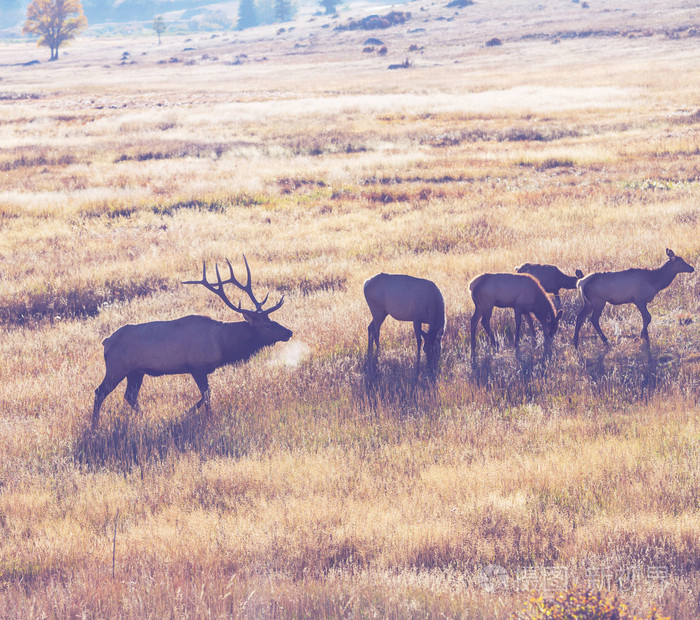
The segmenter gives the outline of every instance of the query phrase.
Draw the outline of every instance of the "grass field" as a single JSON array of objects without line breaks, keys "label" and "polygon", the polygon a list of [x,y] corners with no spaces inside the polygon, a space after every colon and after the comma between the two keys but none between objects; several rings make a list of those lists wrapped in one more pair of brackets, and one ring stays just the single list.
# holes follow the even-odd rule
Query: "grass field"
[{"label": "grass field", "polygon": [[[510,271],[523,261],[554,263],[568,273],[661,266],[667,246],[697,268],[700,255],[700,76],[697,8],[688,1],[561,3],[551,6],[520,0],[497,12],[485,1],[455,12],[441,4],[410,2],[411,21],[380,33],[333,30],[348,18],[302,18],[291,28],[166,38],[78,39],[53,63],[29,41],[0,45],[0,617],[427,617],[508,618],[534,594],[550,596],[575,584],[615,593],[643,618],[654,604],[668,617],[700,616],[700,285],[696,274],[682,274],[651,303],[650,354],[638,339],[642,318],[632,305],[606,309],[601,323],[612,344],[606,351],[587,322],[578,351],[572,346],[573,322],[581,303],[574,291],[563,291],[564,315],[549,364],[543,367],[541,330],[534,348],[529,333],[514,356],[512,311],[494,312],[497,352],[482,339],[476,365],[469,362],[470,279],[485,271]],[[98,435],[87,435],[94,391],[105,373],[101,341],[121,325],[199,313],[237,321],[213,295],[180,282],[199,277],[202,260],[223,264],[227,256],[242,277],[242,252],[250,261],[256,294],[286,301],[274,317],[295,335],[249,361],[211,374],[212,417],[186,413],[200,396],[190,376],[147,378],[140,395],[142,414],[134,415],[117,390],[105,401]],[[413,382],[414,340],[410,324],[386,320],[376,383],[363,372],[369,314],[362,293],[363,280],[383,270],[435,280],[446,298],[447,322],[438,382]],[[369,35],[381,37],[389,53],[362,52]],[[409,69],[386,70],[408,58]]]}]

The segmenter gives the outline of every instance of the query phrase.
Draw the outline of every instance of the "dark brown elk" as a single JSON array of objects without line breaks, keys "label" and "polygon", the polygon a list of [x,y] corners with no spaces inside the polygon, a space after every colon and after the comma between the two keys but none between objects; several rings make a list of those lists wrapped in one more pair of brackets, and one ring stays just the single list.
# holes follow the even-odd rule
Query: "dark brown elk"
[{"label": "dark brown elk", "polygon": [[[123,326],[103,341],[106,370],[104,379],[96,390],[91,424],[93,431],[98,427],[100,407],[105,399],[125,377],[127,384],[124,398],[135,411],[139,410],[137,399],[144,375],[155,376],[178,374],[191,374],[201,393],[201,399],[196,403],[195,408],[205,405],[208,412],[210,394],[207,376],[222,366],[245,361],[262,348],[292,338],[293,332],[270,319],[269,315],[281,307],[284,297],[272,307],[263,309],[269,295],[260,304],[252,293],[250,268],[244,255],[248,283],[244,287],[235,277],[230,263],[227,259],[231,277],[223,281],[216,266],[216,283],[208,282],[205,264],[201,280],[183,282],[187,284],[200,284],[216,295],[230,308],[243,317],[243,322],[220,322],[205,316],[191,315],[174,320],[150,322]],[[232,284],[246,293],[255,306],[255,310],[247,310],[233,304],[224,293],[225,284]]]},{"label": "dark brown elk", "polygon": [[574,337],[574,346],[578,347],[580,330],[587,316],[590,315],[590,321],[606,347],[608,342],[600,327],[599,320],[606,303],[617,305],[632,303],[639,309],[643,320],[643,326],[640,336],[649,344],[648,327],[651,321],[651,316],[646,305],[651,302],[659,291],[669,286],[678,273],[692,273],[695,269],[681,258],[675,255],[671,249],[665,249],[668,259],[661,267],[654,269],[633,268],[622,271],[593,273],[580,280],[577,285],[585,304],[577,316]]},{"label": "dark brown elk", "polygon": [[522,315],[533,313],[542,325],[545,337],[545,352],[549,351],[551,341],[557,329],[562,310],[556,311],[551,300],[537,279],[528,274],[498,273],[487,273],[479,276],[470,282],[469,287],[476,310],[471,320],[471,357],[475,361],[477,352],[476,335],[480,319],[483,327],[493,346],[497,345],[490,327],[490,319],[494,308],[514,308],[516,329],[515,334],[515,346],[518,350]]},{"label": "dark brown elk", "polygon": [[564,273],[556,266],[547,264],[539,264],[525,263],[514,270],[518,273],[526,273],[535,277],[540,283],[547,293],[554,295],[555,305],[557,308],[561,308],[561,299],[559,293],[561,289],[576,289],[577,280],[583,278],[583,273],[580,269],[576,269],[574,276],[569,276]]},{"label": "dark brown elk", "polygon": [[[421,340],[426,355],[428,375],[432,378],[436,377],[441,350],[441,340],[443,336],[446,322],[443,296],[438,288],[432,281],[407,275],[379,273],[364,283],[364,294],[372,316],[368,329],[367,366],[371,372],[374,368],[379,353],[380,329],[386,317],[390,316],[399,321],[412,321],[417,344],[416,365],[416,380],[420,373]],[[422,324],[428,324],[428,331],[423,331]]]}]

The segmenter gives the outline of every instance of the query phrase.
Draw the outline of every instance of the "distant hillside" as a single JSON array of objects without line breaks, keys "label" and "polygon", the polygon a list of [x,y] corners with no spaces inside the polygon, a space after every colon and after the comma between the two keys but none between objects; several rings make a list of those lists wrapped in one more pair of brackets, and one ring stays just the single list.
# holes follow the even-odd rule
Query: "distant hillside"
[{"label": "distant hillside", "polygon": [[[211,0],[83,0],[82,5],[89,24],[98,24],[112,22],[116,23],[121,22],[152,20],[155,15],[181,10],[194,9],[214,4]],[[26,10],[29,0],[0,0],[0,28],[12,28],[21,26],[26,15]]]},{"label": "distant hillside", "polygon": [[[167,19],[173,19],[190,28],[198,29],[198,25],[215,23],[220,18],[219,27],[232,27],[235,22],[239,4],[237,0],[159,0],[82,0],[83,9],[90,26],[99,26],[105,24],[124,24],[136,22],[151,22],[156,15],[164,15]],[[0,36],[9,34],[13,36],[20,34],[30,0],[0,0]],[[323,11],[319,0],[287,0],[298,9],[302,7],[312,11]],[[365,7],[374,4],[388,4],[383,0],[341,0],[340,6],[361,5]],[[256,0],[256,4],[271,4],[274,0]],[[407,0],[399,0],[395,3],[403,3]]]}]

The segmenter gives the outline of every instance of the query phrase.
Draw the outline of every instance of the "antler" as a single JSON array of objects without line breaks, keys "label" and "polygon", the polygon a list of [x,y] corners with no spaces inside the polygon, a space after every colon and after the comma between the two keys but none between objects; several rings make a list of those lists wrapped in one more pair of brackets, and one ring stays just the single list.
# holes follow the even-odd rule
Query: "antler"
[{"label": "antler", "polygon": [[[263,306],[267,301],[269,296],[269,292],[262,302],[258,302],[252,291],[252,281],[250,269],[244,254],[243,256],[247,274],[247,282],[245,286],[240,283],[235,277],[232,266],[228,258],[226,260],[229,269],[230,275],[227,280],[222,280],[217,264],[215,264],[215,270],[217,279],[217,283],[210,283],[207,278],[206,271],[206,262],[203,260],[203,276],[201,280],[193,281],[184,281],[183,284],[201,284],[208,290],[218,296],[228,307],[241,314],[263,314],[267,315],[276,310],[283,304],[284,298],[284,294],[278,303],[267,310],[263,310]],[[242,308],[240,302],[237,307],[229,300],[224,291],[224,284],[233,284],[246,293],[256,307],[255,311],[246,310]]]},{"label": "antler", "polygon": [[230,263],[228,259],[226,259],[230,270],[230,278],[228,282],[235,284],[240,289],[247,293],[248,296],[256,307],[256,311],[260,312],[262,311],[262,307],[266,302],[269,296],[269,292],[266,296],[262,303],[259,303],[254,296],[252,289],[251,272],[244,253],[243,256],[247,274],[247,282],[244,287],[235,277]]}]

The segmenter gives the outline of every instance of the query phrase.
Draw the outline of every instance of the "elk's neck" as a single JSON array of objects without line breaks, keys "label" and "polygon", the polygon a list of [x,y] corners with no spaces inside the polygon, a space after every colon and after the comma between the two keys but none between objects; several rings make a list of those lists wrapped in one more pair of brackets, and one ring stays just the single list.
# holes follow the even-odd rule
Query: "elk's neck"
[{"label": "elk's neck", "polygon": [[444,301],[440,295],[435,308],[433,320],[429,324],[428,334],[435,334],[444,329],[446,325],[446,318]]},{"label": "elk's neck", "polygon": [[671,259],[659,268],[651,271],[652,279],[657,291],[663,290],[670,285],[678,273],[674,268]]},{"label": "elk's neck", "polygon": [[230,323],[222,323],[223,334],[221,339],[222,345],[222,351],[225,363],[232,363],[246,360],[256,353],[258,350],[264,346],[256,337],[255,330],[245,322],[232,322]]},{"label": "elk's neck", "polygon": [[555,308],[547,295],[542,295],[538,300],[536,307],[535,314],[539,321],[543,324],[552,320],[555,315]]},{"label": "elk's neck", "polygon": [[446,323],[444,311],[435,321],[430,323],[428,331],[429,334],[437,334],[440,330],[444,330]]},{"label": "elk's neck", "polygon": [[571,276],[565,275],[562,280],[563,284],[562,283],[562,288],[570,289],[574,289],[576,288],[577,280],[576,276]]}]

